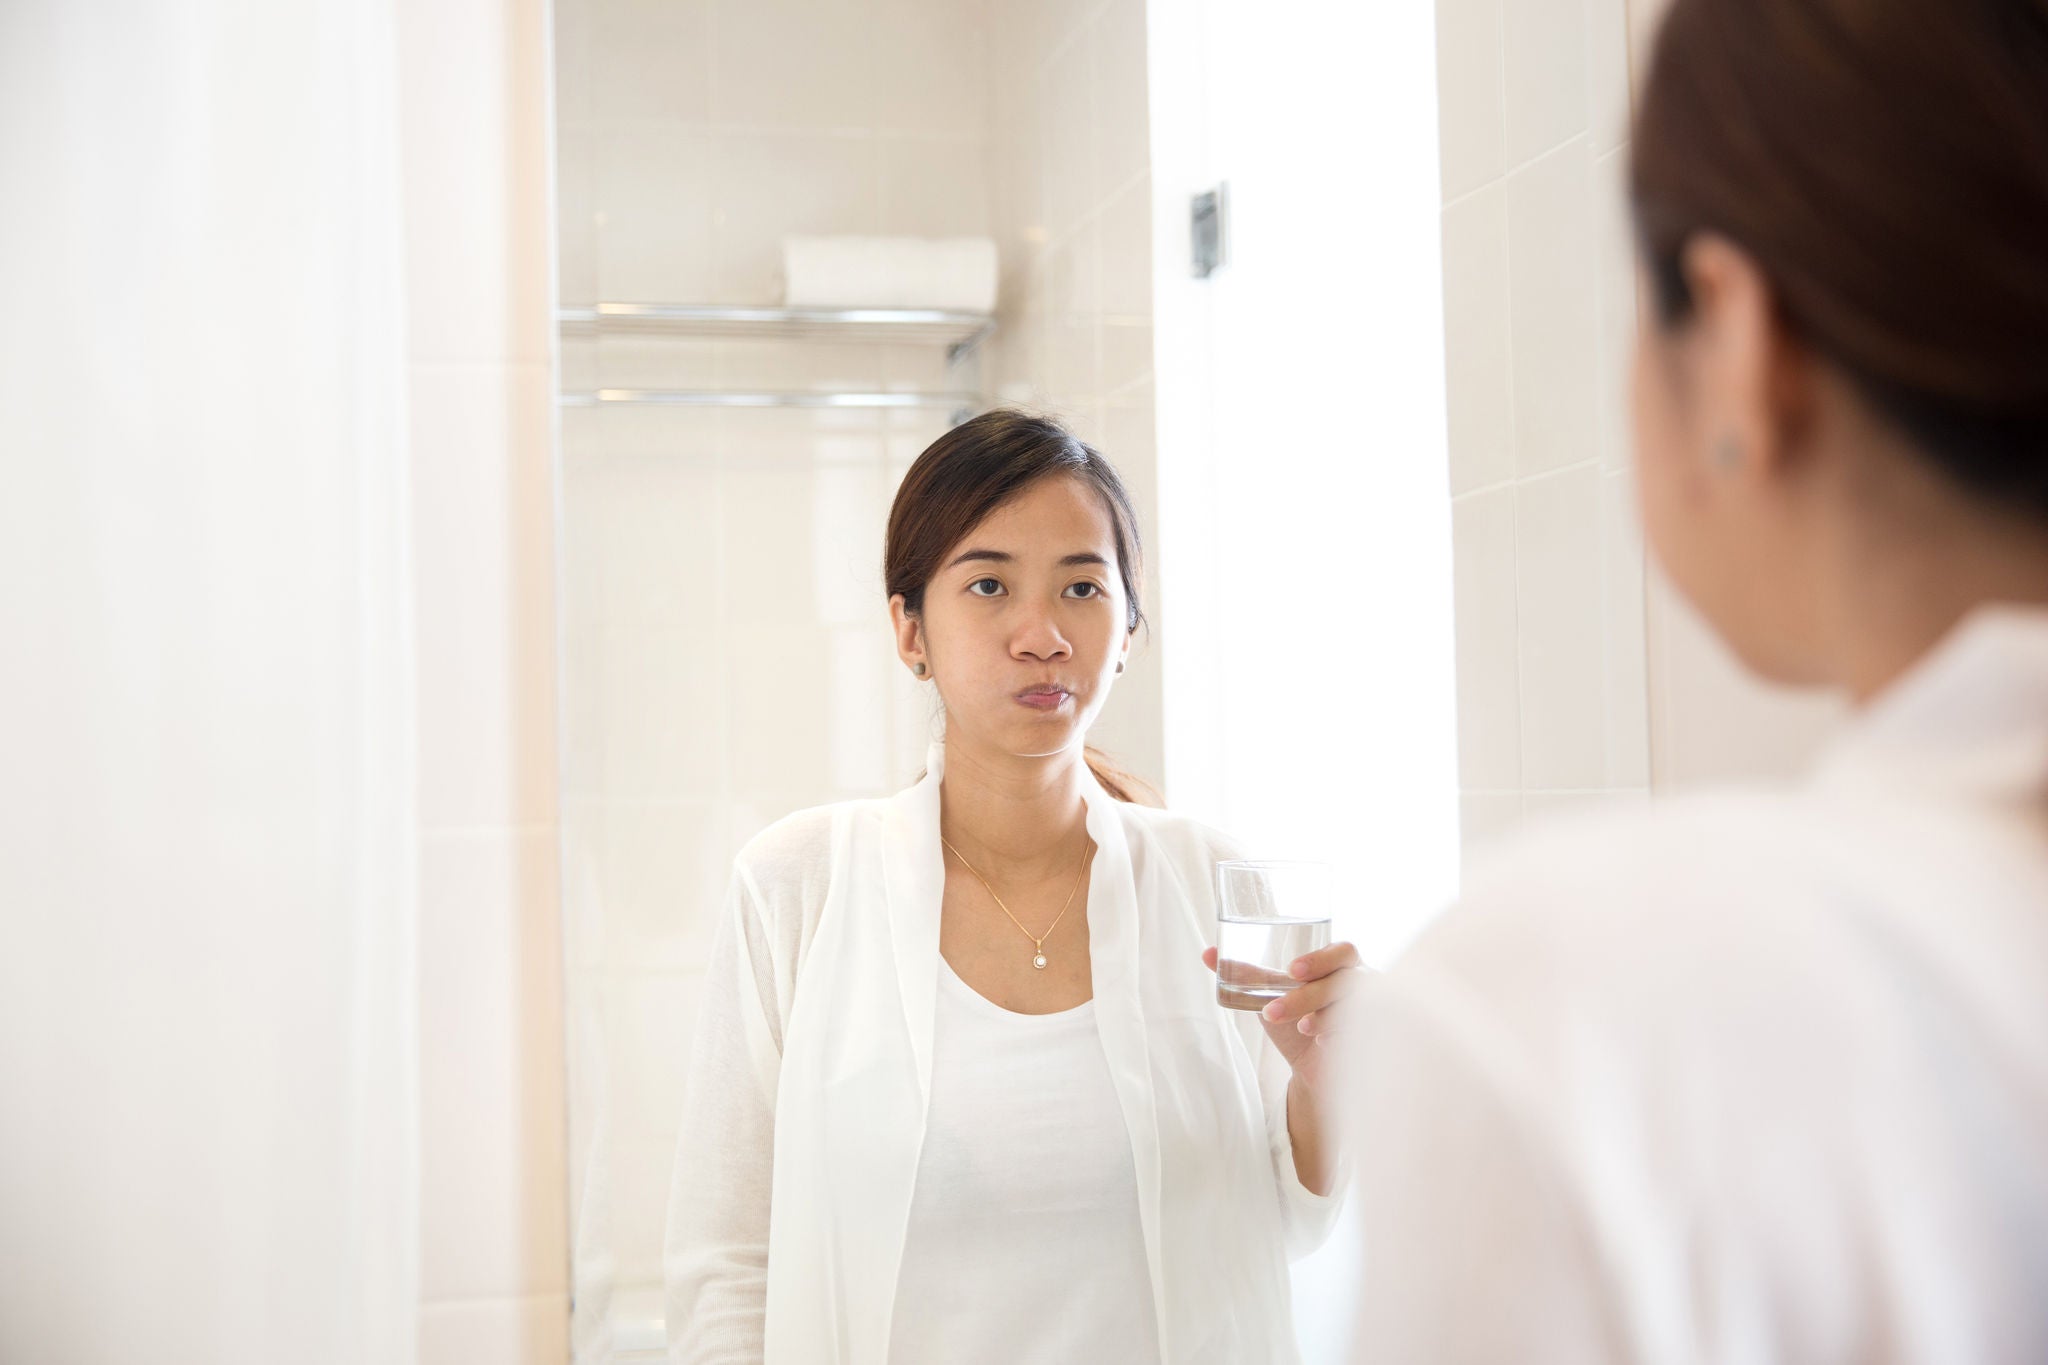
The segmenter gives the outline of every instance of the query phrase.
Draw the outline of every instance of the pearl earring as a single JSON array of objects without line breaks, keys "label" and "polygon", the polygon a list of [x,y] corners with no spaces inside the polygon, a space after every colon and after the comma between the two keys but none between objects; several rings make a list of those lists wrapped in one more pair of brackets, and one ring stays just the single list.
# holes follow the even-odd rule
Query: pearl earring
[{"label": "pearl earring", "polygon": [[913,665],[913,671],[916,676],[920,678],[924,677],[927,671],[927,665],[921,661]]},{"label": "pearl earring", "polygon": [[1116,673],[1121,674],[1125,671],[1125,662],[1120,659],[1116,667]]}]

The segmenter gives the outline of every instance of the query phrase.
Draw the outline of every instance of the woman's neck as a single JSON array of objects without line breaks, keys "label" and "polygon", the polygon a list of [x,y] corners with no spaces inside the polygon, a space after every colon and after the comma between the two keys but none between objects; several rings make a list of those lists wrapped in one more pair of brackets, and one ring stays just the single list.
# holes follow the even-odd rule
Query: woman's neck
[{"label": "woman's neck", "polygon": [[1029,758],[983,752],[971,745],[948,743],[941,783],[941,834],[993,884],[1022,884],[1071,874],[1086,842],[1085,763],[1079,746],[1055,755]]},{"label": "woman's neck", "polygon": [[2036,515],[1989,506],[1932,473],[1922,460],[1900,460],[1877,490],[1864,489],[1856,512],[1814,538],[1825,564],[1817,576],[1823,606],[1815,636],[1832,657],[1834,678],[1859,705],[1868,702],[1911,668],[1977,606],[1991,601],[2048,606],[2048,534]]}]

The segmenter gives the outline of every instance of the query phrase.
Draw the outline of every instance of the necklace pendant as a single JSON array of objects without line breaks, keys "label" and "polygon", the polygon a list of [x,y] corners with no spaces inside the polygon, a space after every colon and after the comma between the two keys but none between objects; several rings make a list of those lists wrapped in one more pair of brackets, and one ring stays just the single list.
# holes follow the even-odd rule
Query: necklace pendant
[{"label": "necklace pendant", "polygon": [[1041,952],[1034,956],[1033,961],[1034,968],[1043,969],[1047,966],[1047,957]]}]

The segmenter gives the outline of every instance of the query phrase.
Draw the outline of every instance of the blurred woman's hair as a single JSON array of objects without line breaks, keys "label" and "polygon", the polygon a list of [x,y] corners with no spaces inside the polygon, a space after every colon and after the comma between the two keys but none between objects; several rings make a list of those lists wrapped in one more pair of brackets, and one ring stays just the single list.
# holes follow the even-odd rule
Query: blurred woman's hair
[{"label": "blurred woman's hair", "polygon": [[[949,552],[992,512],[1043,478],[1063,476],[1080,479],[1099,496],[1112,526],[1117,569],[1125,597],[1127,634],[1146,624],[1141,601],[1142,547],[1131,499],[1117,472],[1100,453],[1050,418],[999,407],[956,426],[933,442],[909,468],[896,494],[887,525],[884,558],[885,596],[902,595],[908,614],[921,614],[926,590]],[[1098,782],[1117,800],[1159,805],[1158,793],[1090,745],[1083,755]]]},{"label": "blurred woman's hair", "polygon": [[1630,175],[1635,224],[1662,325],[1682,323],[1694,306],[1680,262],[1687,240],[1702,230],[1720,234],[1749,252],[1771,283],[1785,327],[1844,373],[1870,404],[1963,487],[2048,519],[2048,0],[1673,0],[1656,40],[1634,130]]}]

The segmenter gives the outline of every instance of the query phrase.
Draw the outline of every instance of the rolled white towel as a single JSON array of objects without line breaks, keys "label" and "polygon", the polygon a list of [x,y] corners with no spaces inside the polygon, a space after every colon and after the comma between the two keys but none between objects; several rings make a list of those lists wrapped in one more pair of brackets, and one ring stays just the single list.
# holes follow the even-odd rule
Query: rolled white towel
[{"label": "rolled white towel", "polygon": [[991,239],[979,237],[931,238],[862,236],[790,236],[783,240],[785,304],[792,307],[872,308],[911,308],[984,313],[994,310],[998,280],[997,246]]}]

